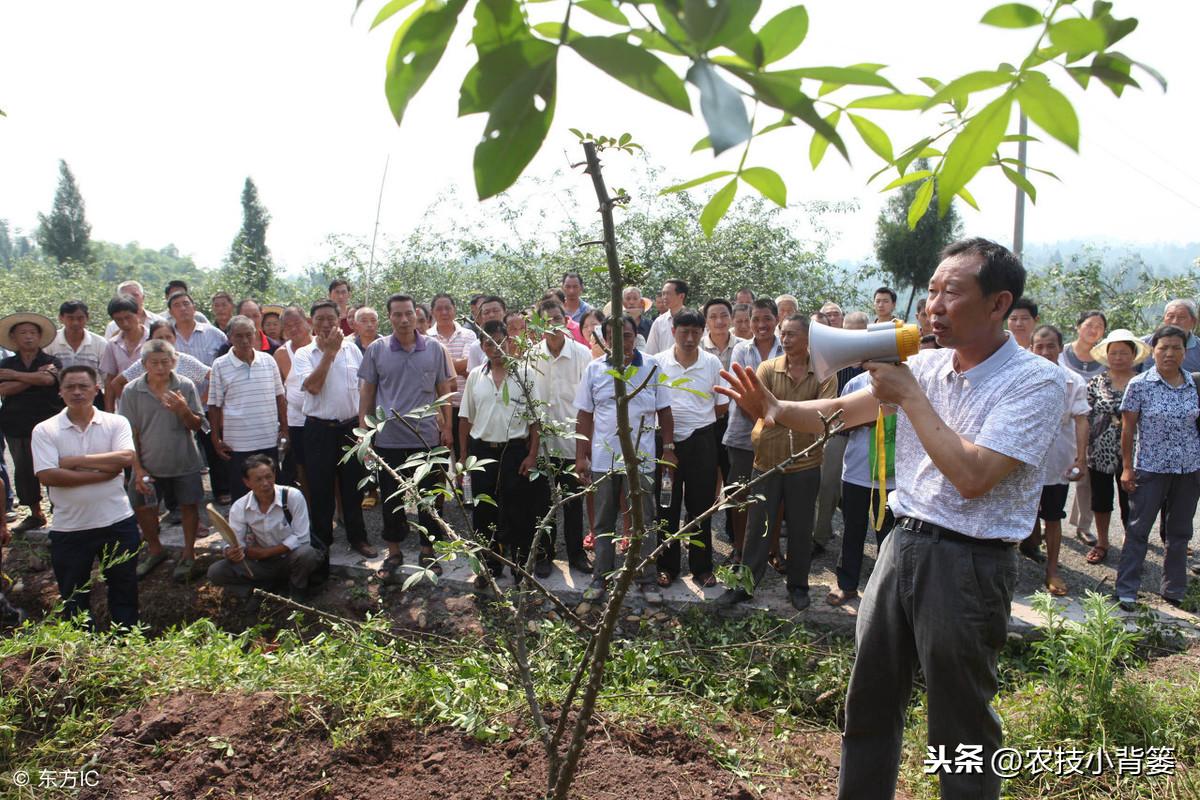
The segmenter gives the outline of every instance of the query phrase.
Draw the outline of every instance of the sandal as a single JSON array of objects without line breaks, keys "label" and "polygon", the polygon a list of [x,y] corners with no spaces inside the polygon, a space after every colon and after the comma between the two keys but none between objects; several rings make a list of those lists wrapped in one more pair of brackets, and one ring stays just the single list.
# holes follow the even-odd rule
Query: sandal
[{"label": "sandal", "polygon": [[710,572],[693,576],[693,582],[700,588],[710,588],[717,585],[717,580],[714,574]]},{"label": "sandal", "polygon": [[440,576],[443,574],[443,568],[435,555],[431,554],[421,553],[418,558],[418,565],[421,567],[430,571],[435,575]]},{"label": "sandal", "polygon": [[858,598],[858,592],[854,590],[847,591],[839,588],[835,588],[829,592],[826,598],[827,604],[834,607],[838,607],[854,599]]},{"label": "sandal", "polygon": [[595,539],[595,535],[593,531],[588,531],[583,540],[582,545],[583,549],[588,550],[594,550]]},{"label": "sandal", "polygon": [[404,564],[404,558],[402,553],[390,555],[385,558],[377,572],[377,576],[381,579],[386,579],[392,576],[398,568]]},{"label": "sandal", "polygon": [[674,578],[668,573],[664,571],[659,571],[657,577],[656,582],[659,587],[664,588],[668,588],[673,582]]},{"label": "sandal", "polygon": [[1045,586],[1052,596],[1061,597],[1068,595],[1068,588],[1066,584],[1060,576],[1056,575],[1046,580]]},{"label": "sandal", "polygon": [[156,568],[169,559],[165,550],[154,554],[150,554],[137,566],[136,573],[136,577],[140,579],[144,578]]},{"label": "sandal", "polygon": [[774,553],[769,556],[768,560],[768,564],[780,574],[786,574],[787,570],[787,564],[785,559],[778,553]]},{"label": "sandal", "polygon": [[1086,556],[1087,563],[1095,565],[1103,563],[1105,561],[1109,547],[1094,545]]},{"label": "sandal", "polygon": [[1093,533],[1080,529],[1076,529],[1075,536],[1077,539],[1090,546],[1095,546],[1097,543],[1097,538]]},{"label": "sandal", "polygon": [[177,564],[172,574],[173,581],[181,583],[191,581],[195,567],[195,563],[194,559],[181,559]]}]

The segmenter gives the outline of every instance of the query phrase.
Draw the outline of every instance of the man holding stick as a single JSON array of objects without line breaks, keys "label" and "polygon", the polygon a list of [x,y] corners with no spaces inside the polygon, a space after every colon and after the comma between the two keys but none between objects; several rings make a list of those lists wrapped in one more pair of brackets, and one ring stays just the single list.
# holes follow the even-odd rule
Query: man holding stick
[{"label": "man holding stick", "polygon": [[752,371],[735,364],[727,392],[750,417],[803,432],[822,432],[822,417],[841,409],[846,427],[872,422],[880,411],[897,414],[896,491],[889,497],[897,528],[884,540],[860,608],[856,637],[857,655],[849,683],[839,785],[839,798],[891,798],[894,794],[914,669],[919,663],[927,682],[929,744],[933,752],[957,754],[968,748],[982,763],[981,769],[939,773],[943,798],[998,798],[1001,784],[990,763],[1002,740],[1001,722],[989,704],[997,691],[997,658],[1004,643],[1017,569],[1016,543],[1025,537],[1037,511],[1045,456],[1065,403],[1064,380],[1051,364],[1021,349],[1002,327],[1011,306],[1024,290],[1025,272],[1018,259],[1001,246],[978,237],[948,245],[929,284],[927,312],[940,349],[923,351],[902,365],[866,362],[872,386],[841,398],[788,403],[776,400]]}]

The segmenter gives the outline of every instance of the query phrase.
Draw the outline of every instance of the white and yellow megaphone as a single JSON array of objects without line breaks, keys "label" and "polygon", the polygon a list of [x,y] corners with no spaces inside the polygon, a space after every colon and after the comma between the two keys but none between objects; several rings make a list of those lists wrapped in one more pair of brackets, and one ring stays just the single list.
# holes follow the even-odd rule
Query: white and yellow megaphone
[{"label": "white and yellow megaphone", "polygon": [[871,324],[866,330],[847,330],[812,322],[809,331],[809,353],[818,379],[823,381],[831,377],[840,369],[866,361],[902,362],[919,351],[921,336],[919,326],[896,321]]}]

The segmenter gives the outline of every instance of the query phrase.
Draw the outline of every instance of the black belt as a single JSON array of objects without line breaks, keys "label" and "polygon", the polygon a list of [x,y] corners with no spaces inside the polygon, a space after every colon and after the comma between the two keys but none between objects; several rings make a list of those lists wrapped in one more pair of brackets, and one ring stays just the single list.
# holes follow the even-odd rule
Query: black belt
[{"label": "black belt", "polygon": [[505,442],[491,442],[473,437],[470,437],[470,443],[491,450],[502,450],[511,444],[518,445],[526,443],[526,437],[520,437],[514,438]]},{"label": "black belt", "polygon": [[357,420],[353,418],[344,421],[333,419],[325,419],[312,416],[306,416],[306,423],[311,422],[317,425],[329,427],[342,427],[348,425],[356,424]]},{"label": "black belt", "polygon": [[902,516],[896,520],[896,526],[913,533],[971,545],[977,545],[1004,549],[1012,547],[1014,543],[998,539],[986,539],[965,535],[944,527],[908,516]]},{"label": "black belt", "polygon": [[695,429],[684,439],[680,440],[676,440],[676,444],[686,441],[689,441],[698,435],[710,435],[718,423],[715,422]]}]

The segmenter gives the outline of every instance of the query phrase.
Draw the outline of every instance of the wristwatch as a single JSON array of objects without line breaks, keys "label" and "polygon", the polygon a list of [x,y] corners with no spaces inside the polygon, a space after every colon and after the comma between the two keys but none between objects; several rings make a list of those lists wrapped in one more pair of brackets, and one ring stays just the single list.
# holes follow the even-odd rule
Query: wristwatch
[{"label": "wristwatch", "polygon": [[675,445],[672,441],[671,443],[664,443],[663,446],[664,451],[673,451],[676,449]]}]

